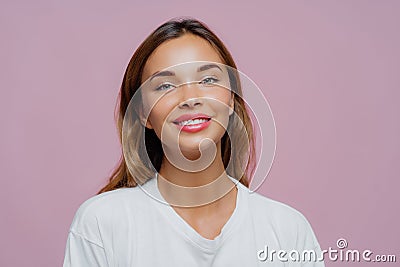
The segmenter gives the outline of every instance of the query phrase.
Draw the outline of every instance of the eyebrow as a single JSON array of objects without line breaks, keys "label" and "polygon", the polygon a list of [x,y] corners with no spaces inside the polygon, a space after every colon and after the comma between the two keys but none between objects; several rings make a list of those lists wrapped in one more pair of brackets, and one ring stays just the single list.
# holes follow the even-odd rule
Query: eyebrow
[{"label": "eyebrow", "polygon": [[158,71],[156,72],[151,76],[150,81],[157,77],[164,76],[174,76],[175,74],[174,72],[170,71],[162,71],[160,72]]},{"label": "eyebrow", "polygon": [[213,68],[217,68],[221,71],[223,70],[216,64],[205,64],[207,65],[200,66],[197,71],[199,72],[207,70]]},{"label": "eyebrow", "polygon": [[[160,71],[162,72],[157,71],[151,76],[150,81],[157,77],[164,76],[174,76],[175,74],[174,72],[170,71]],[[212,68],[218,68],[222,73],[222,69],[216,64],[207,64],[200,66],[197,70],[197,72],[201,72]]]}]

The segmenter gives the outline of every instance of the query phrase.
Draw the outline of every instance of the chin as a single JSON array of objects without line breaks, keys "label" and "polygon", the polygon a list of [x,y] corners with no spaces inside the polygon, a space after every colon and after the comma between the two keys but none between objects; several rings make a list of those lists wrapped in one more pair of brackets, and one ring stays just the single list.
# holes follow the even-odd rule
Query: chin
[{"label": "chin", "polygon": [[[199,157],[201,155],[200,152],[200,141],[204,139],[204,137],[197,142],[195,142],[192,140],[189,142],[184,142],[182,139],[180,144],[179,144],[181,152],[187,157],[186,155],[191,155]],[[215,139],[211,138],[206,138],[209,140],[204,140],[201,144],[201,149],[205,155],[210,154],[209,156],[214,156],[214,149],[218,149],[218,145],[220,141],[216,142]]]}]

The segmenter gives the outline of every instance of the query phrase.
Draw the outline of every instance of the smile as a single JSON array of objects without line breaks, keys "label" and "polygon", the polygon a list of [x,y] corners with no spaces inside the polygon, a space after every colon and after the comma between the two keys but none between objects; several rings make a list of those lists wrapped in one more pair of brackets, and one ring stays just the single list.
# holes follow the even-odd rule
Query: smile
[{"label": "smile", "polygon": [[211,118],[201,118],[197,119],[191,119],[183,121],[173,123],[182,131],[189,132],[191,133],[200,131],[206,128],[210,125],[211,121]]}]

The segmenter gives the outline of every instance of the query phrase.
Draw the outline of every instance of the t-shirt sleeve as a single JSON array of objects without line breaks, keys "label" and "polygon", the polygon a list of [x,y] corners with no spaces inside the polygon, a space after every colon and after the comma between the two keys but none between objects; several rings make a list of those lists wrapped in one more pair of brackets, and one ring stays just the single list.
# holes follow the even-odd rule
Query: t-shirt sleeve
[{"label": "t-shirt sleeve", "polygon": [[299,235],[298,244],[300,249],[299,249],[302,255],[302,260],[301,267],[325,267],[325,265],[322,256],[321,249],[314,232],[310,224],[306,218],[302,215],[303,220],[300,228],[302,234]]},{"label": "t-shirt sleeve", "polygon": [[93,266],[104,267],[108,266],[104,248],[101,245],[89,240],[81,235],[72,231],[70,231],[68,235],[67,244],[66,246],[63,267],[91,267]]},{"label": "t-shirt sleeve", "polygon": [[110,265],[109,262],[110,260],[107,256],[107,252],[104,245],[102,236],[105,234],[101,230],[102,228],[103,216],[100,215],[104,213],[103,203],[99,201],[100,197],[96,195],[96,197],[91,198],[82,203],[76,212],[70,227],[66,244],[63,267],[106,267]]}]

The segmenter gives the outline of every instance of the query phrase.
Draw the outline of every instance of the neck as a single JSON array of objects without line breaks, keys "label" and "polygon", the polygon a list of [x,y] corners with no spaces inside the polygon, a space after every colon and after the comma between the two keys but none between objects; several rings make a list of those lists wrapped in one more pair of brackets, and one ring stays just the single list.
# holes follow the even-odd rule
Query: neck
[{"label": "neck", "polygon": [[[212,163],[211,160],[212,156],[204,155],[206,156],[202,157],[207,159],[201,161],[205,168],[201,170],[193,171],[185,170],[191,167],[185,167],[186,165],[182,163],[183,167],[176,164],[171,163],[169,159],[164,155],[159,173],[161,176],[170,182],[180,186],[191,187],[196,187],[205,185],[210,183],[218,178],[222,175],[226,175],[224,165],[222,161],[220,149],[217,148],[217,152]],[[192,160],[185,158],[189,161]],[[203,163],[208,162],[205,164]]]},{"label": "neck", "polygon": [[[220,144],[218,143],[214,159],[206,168],[195,172],[182,169],[177,167],[169,161],[167,157],[164,156],[160,170],[158,174],[158,181],[159,189],[166,201],[173,205],[184,207],[190,207],[199,206],[211,203],[225,196],[234,186],[234,184],[226,174],[224,165],[222,160]],[[203,154],[207,157],[206,153]]]}]

